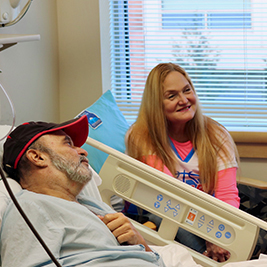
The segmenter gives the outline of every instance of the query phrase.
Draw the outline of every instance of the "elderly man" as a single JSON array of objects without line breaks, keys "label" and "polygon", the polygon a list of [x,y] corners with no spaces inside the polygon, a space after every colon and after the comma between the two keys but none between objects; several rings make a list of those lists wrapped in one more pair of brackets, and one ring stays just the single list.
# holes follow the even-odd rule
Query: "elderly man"
[{"label": "elderly man", "polygon": [[[31,122],[18,126],[10,135],[4,145],[3,166],[8,175],[18,181],[23,189],[16,197],[28,217],[55,257],[62,266],[142,266],[165,266],[158,254],[152,251],[127,218],[122,213],[117,213],[104,203],[91,198],[77,197],[84,186],[91,178],[91,172],[88,167],[87,152],[81,147],[86,140],[88,133],[88,122],[86,116],[60,124],[40,122]],[[30,230],[12,203],[10,203],[4,215],[1,234],[1,247],[2,267],[54,266],[52,261]]]}]

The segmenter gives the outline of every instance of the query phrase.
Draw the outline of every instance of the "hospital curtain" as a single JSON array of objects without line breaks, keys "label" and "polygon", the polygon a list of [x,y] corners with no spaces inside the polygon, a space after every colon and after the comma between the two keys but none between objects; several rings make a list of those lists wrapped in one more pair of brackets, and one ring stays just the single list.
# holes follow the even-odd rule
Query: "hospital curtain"
[{"label": "hospital curtain", "polygon": [[150,70],[160,62],[174,62],[183,67],[189,74],[193,82],[200,100],[204,114],[208,115],[226,126],[229,130],[238,131],[267,131],[267,125],[267,0],[259,0],[167,0],[117,1],[109,0],[109,6],[111,81],[111,90],[119,107],[130,124],[134,122],[138,112],[146,78]]}]

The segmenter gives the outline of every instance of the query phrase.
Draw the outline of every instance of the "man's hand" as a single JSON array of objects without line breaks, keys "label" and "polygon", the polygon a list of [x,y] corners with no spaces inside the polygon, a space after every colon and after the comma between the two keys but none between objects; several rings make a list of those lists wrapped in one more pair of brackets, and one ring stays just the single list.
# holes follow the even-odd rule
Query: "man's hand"
[{"label": "man's hand", "polygon": [[224,262],[230,258],[230,252],[222,248],[218,247],[218,246],[207,241],[206,242],[206,246],[207,250],[202,254],[218,262]]},{"label": "man's hand", "polygon": [[116,238],[120,244],[125,243],[132,245],[141,244],[145,246],[146,251],[152,251],[146,243],[144,239],[131,223],[130,221],[124,214],[120,213],[114,213],[112,214],[107,214],[103,217],[104,216],[98,216],[106,225],[110,230],[112,233]]}]

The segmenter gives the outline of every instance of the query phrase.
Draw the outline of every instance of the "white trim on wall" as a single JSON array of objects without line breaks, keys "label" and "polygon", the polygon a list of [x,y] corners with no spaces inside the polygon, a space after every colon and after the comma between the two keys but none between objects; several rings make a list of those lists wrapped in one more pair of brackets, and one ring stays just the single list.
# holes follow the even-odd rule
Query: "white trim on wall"
[{"label": "white trim on wall", "polygon": [[103,93],[111,89],[111,84],[110,65],[111,65],[110,58],[110,51],[109,44],[110,40],[109,27],[109,1],[107,0],[99,0],[100,23],[100,31],[101,53],[101,58],[102,80],[102,89]]}]

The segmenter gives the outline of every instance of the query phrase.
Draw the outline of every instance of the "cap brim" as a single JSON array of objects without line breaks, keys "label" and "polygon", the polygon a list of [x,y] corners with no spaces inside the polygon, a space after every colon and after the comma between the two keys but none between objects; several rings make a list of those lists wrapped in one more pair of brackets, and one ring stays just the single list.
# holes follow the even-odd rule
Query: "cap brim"
[{"label": "cap brim", "polygon": [[80,147],[85,143],[88,136],[89,130],[88,124],[88,120],[86,115],[85,115],[81,117],[80,118],[71,120],[58,125],[52,129],[51,129],[46,132],[52,132],[58,130],[64,130],[65,133],[70,136],[75,146]]}]

